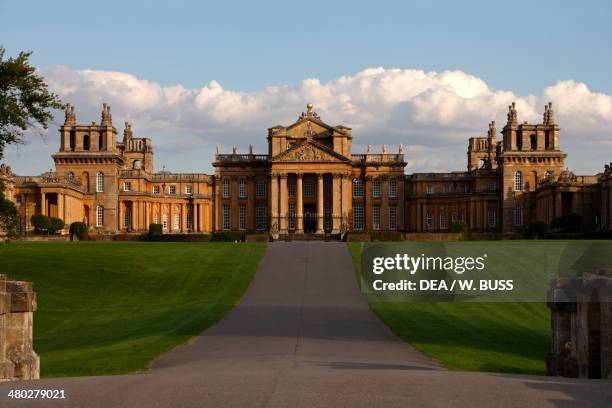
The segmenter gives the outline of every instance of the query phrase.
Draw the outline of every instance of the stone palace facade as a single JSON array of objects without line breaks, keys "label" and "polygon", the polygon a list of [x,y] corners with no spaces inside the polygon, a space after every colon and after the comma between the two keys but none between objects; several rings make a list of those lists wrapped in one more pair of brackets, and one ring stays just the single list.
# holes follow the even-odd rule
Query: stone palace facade
[{"label": "stone palace facade", "polygon": [[269,231],[281,234],[332,233],[374,230],[416,232],[445,232],[456,221],[465,221],[472,232],[514,233],[531,220],[551,221],[554,217],[573,212],[582,214],[585,229],[610,229],[612,225],[612,170],[608,164],[599,175],[577,176],[563,166],[566,155],[560,148],[559,128],[551,104],[545,106],[542,124],[519,123],[515,104],[509,106],[507,121],[501,132],[502,140],[498,141],[495,122],[490,123],[486,137],[469,138],[466,171],[405,174],[406,159],[402,145],[393,153],[385,146],[376,154],[369,145],[365,154],[352,154],[352,130],[345,126],[331,126],[323,122],[310,103],[294,124],[268,128],[268,152],[257,155],[250,145],[248,153],[239,153],[235,145],[231,153],[216,152],[213,164],[216,174],[155,172],[153,147],[151,139],[134,137],[130,124],[126,122],[121,142],[113,125],[110,107],[104,104],[100,123],[77,124],[74,106],[67,107],[64,125],[60,127],[60,148],[54,156],[55,169],[39,176],[17,176],[4,164],[0,169],[6,196],[15,202],[20,212],[23,232],[31,230],[30,217],[36,213],[59,217],[69,224],[76,221],[87,222],[92,233],[108,234],[145,231],[152,222],[162,224],[165,233],[208,233],[225,230],[242,231]]}]

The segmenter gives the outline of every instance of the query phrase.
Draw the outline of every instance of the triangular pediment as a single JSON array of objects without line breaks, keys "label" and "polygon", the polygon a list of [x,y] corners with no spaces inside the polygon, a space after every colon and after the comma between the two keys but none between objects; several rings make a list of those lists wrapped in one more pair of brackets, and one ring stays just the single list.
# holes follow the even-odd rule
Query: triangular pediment
[{"label": "triangular pediment", "polygon": [[287,135],[297,137],[326,137],[331,135],[333,131],[333,128],[323,122],[310,117],[306,117],[298,120],[298,121],[288,127],[287,128]]},{"label": "triangular pediment", "polygon": [[271,161],[278,162],[349,162],[350,160],[342,155],[313,140],[308,140],[290,148],[274,157]]}]

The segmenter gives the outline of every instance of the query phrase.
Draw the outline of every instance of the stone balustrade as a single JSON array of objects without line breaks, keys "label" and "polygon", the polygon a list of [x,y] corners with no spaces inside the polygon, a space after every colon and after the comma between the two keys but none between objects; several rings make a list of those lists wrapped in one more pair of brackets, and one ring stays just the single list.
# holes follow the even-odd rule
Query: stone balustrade
[{"label": "stone balustrade", "polygon": [[33,349],[33,313],[37,307],[36,297],[30,282],[9,280],[5,275],[0,275],[0,381],[23,380],[38,379],[40,375],[40,359]]}]

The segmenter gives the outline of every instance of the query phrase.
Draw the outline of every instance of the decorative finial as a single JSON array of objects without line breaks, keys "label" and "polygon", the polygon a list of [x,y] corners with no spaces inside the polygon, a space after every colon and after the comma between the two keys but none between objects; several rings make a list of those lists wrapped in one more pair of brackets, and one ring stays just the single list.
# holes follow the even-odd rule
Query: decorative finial
[{"label": "decorative finial", "polygon": [[76,124],[76,120],[75,109],[73,105],[69,104],[66,105],[65,116],[65,125],[74,125]]},{"label": "decorative finial", "polygon": [[368,144],[367,147],[367,154],[371,154],[372,152],[372,144]]},{"label": "decorative finial", "polygon": [[218,145],[216,145],[216,155],[219,155],[220,153],[220,146]]},{"label": "decorative finial", "polygon": [[309,116],[312,115],[313,109],[313,105],[312,103],[308,103],[307,106],[307,113]]},{"label": "decorative finial", "polygon": [[235,154],[237,153],[237,145],[234,144],[232,147],[232,153]]},{"label": "decorative finial", "polygon": [[110,108],[110,105],[107,105],[107,103],[103,103],[102,117],[101,124],[103,126],[112,126],[112,116]]},{"label": "decorative finial", "polygon": [[124,132],[124,140],[128,140],[131,139],[132,135],[131,125],[130,125],[128,121],[124,122],[125,127]]},{"label": "decorative finial", "polygon": [[404,154],[404,146],[403,144],[399,144],[399,154]]},{"label": "decorative finial", "polygon": [[249,144],[249,154],[252,155],[253,153],[253,145],[251,144]]},{"label": "decorative finial", "polygon": [[487,135],[489,139],[495,139],[496,135],[496,128],[495,121],[491,121],[491,122],[489,125],[488,135]]},{"label": "decorative finial", "polygon": [[509,111],[507,117],[507,124],[512,126],[516,126],[517,124],[517,115],[516,104],[517,103],[513,102],[512,103],[509,107]]},{"label": "decorative finial", "polygon": [[384,144],[382,146],[382,152],[383,154],[387,154],[387,146],[388,145]]}]

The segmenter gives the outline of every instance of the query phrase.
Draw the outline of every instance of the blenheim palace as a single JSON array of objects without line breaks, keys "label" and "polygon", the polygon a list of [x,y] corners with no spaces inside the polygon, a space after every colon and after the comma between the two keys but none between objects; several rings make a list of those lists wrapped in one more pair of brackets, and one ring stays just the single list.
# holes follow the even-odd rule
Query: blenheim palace
[{"label": "blenheim palace", "polygon": [[402,145],[391,153],[384,144],[376,154],[369,145],[365,153],[353,154],[351,127],[326,125],[310,103],[294,124],[268,128],[268,151],[263,154],[254,153],[251,145],[245,154],[235,147],[228,153],[217,151],[213,164],[216,174],[155,172],[152,139],[134,137],[130,124],[126,122],[121,141],[113,124],[110,107],[104,104],[100,123],[77,124],[74,106],[68,106],[60,133],[59,151],[53,155],[55,170],[36,176],[20,176],[13,174],[8,166],[2,165],[0,172],[8,198],[14,201],[21,215],[22,231],[31,231],[30,217],[38,213],[62,218],[67,224],[81,220],[89,225],[91,233],[108,234],[145,231],[152,222],[162,224],[165,233],[208,233],[216,231],[269,231],[280,234],[333,233],[373,230],[393,230],[409,232],[444,232],[456,221],[465,221],[472,232],[498,232],[512,234],[531,220],[551,221],[555,217],[573,212],[582,214],[585,229],[610,229],[612,225],[612,170],[608,164],[599,175],[577,176],[563,166],[566,155],[560,148],[559,127],[555,121],[551,103],[545,106],[542,124],[519,123],[517,110],[512,103],[498,142],[495,122],[490,123],[486,137],[472,137],[468,143],[466,172],[404,174],[406,160]]}]

